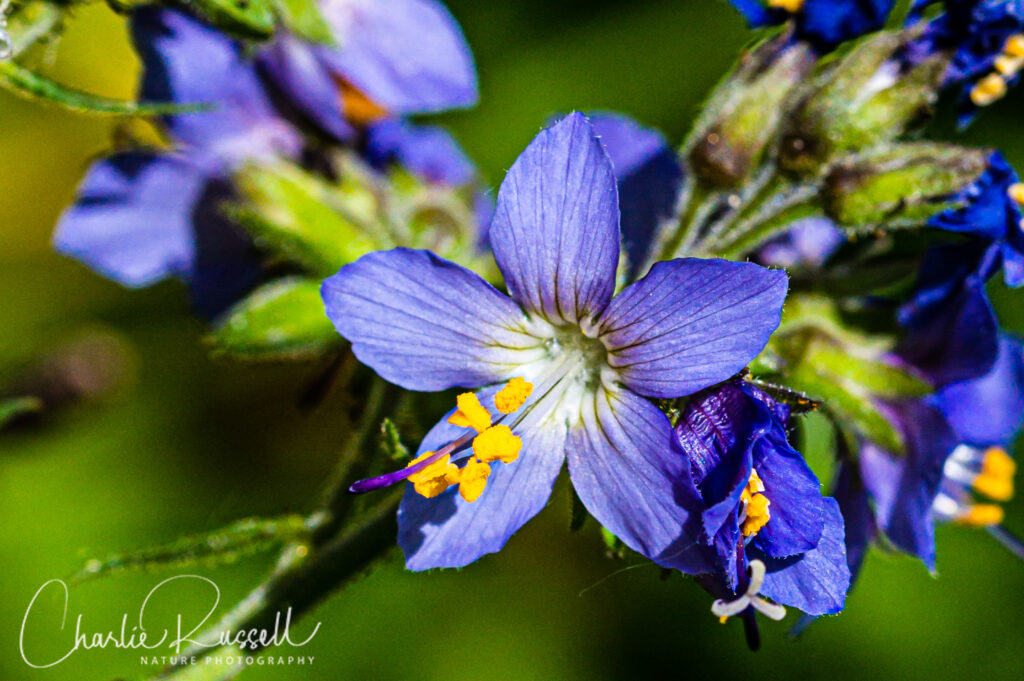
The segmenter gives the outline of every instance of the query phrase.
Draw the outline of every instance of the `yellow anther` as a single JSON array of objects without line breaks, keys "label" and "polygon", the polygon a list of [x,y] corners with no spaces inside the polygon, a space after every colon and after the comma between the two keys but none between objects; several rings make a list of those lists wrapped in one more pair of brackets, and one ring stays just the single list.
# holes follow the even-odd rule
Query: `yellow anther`
[{"label": "yellow anther", "polygon": [[977,82],[970,92],[970,98],[973,103],[978,106],[987,106],[1004,97],[1007,91],[1007,84],[1005,79],[997,73],[991,73]]},{"label": "yellow anther", "polygon": [[519,409],[529,397],[533,389],[533,385],[520,377],[512,379],[509,383],[496,394],[494,399],[496,408],[503,414],[509,414]]},{"label": "yellow anther", "polygon": [[371,100],[361,90],[344,80],[338,78],[337,82],[341,99],[343,112],[347,120],[358,126],[365,126],[387,115],[388,111]]},{"label": "yellow anther", "polygon": [[[444,492],[450,486],[459,482],[460,474],[459,468],[450,462],[450,456],[446,455],[437,461],[429,465],[425,468],[409,476],[408,480],[413,483],[415,492],[427,498],[433,498]],[[412,461],[407,467],[411,467],[434,454],[434,452],[427,452]]]},{"label": "yellow anther", "polygon": [[995,59],[994,66],[996,71],[1006,77],[1011,78],[1021,71],[1024,66],[1024,57],[1015,57],[1003,55]]},{"label": "yellow anther", "polygon": [[491,414],[482,406],[475,393],[463,393],[457,396],[457,410],[449,417],[448,422],[453,425],[472,428],[481,433],[491,425]]},{"label": "yellow anther", "polygon": [[500,461],[504,463],[511,463],[518,458],[522,445],[521,439],[512,433],[511,429],[506,425],[499,425],[489,428],[474,438],[472,446],[475,457],[483,462]]},{"label": "yellow anther", "polygon": [[1015,183],[1008,188],[1007,195],[1020,206],[1024,207],[1024,183]]},{"label": "yellow anther", "polygon": [[721,624],[725,624],[728,620],[728,616],[724,615],[718,617],[719,621]]},{"label": "yellow anther", "polygon": [[1008,38],[1004,46],[1003,51],[1006,56],[1013,57],[1024,58],[1024,34],[1016,34]]},{"label": "yellow anther", "polygon": [[985,453],[981,472],[974,482],[973,487],[976,491],[992,499],[1000,501],[1007,501],[1011,499],[1014,493],[1013,477],[1017,466],[1002,447],[990,447]]},{"label": "yellow anther", "polygon": [[765,488],[763,481],[753,469],[741,496],[741,501],[745,509],[745,517],[742,523],[741,530],[744,536],[753,536],[771,520],[769,511],[770,501],[763,493]]},{"label": "yellow anther", "polygon": [[473,502],[480,497],[485,488],[487,480],[491,472],[490,465],[476,460],[472,457],[461,471],[461,477],[459,485],[459,493],[464,500],[468,502]]},{"label": "yellow anther", "polygon": [[768,5],[773,8],[780,8],[792,13],[796,13],[801,10],[804,4],[804,0],[768,0]]},{"label": "yellow anther", "polygon": [[969,507],[967,513],[957,518],[956,523],[959,524],[974,527],[982,527],[999,524],[1003,521],[1004,513],[1002,507],[992,504],[977,504]]}]

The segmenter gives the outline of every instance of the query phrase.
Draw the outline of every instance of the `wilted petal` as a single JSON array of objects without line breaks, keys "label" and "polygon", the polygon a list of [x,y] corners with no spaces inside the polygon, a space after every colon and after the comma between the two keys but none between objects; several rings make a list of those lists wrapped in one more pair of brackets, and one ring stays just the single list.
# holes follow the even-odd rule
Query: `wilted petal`
[{"label": "wilted petal", "polygon": [[527,310],[536,311],[552,321],[576,322],[601,313],[613,295],[619,252],[618,210],[615,178],[607,155],[584,116],[577,113],[568,116],[551,128],[540,133],[512,166],[500,188],[489,235],[496,259],[505,277],[510,294]]},{"label": "wilted petal", "polygon": [[724,380],[737,373],[760,352],[779,322],[788,284],[785,272],[771,270],[749,263],[687,258],[657,263],[646,277],[627,288],[614,299],[599,321],[601,340],[609,350],[608,361],[617,370],[623,383],[642,395],[663,398],[687,395]]},{"label": "wilted petal", "polygon": [[323,293],[327,313],[339,332],[351,342],[355,355],[389,381],[411,390],[437,391],[456,386],[475,387],[511,378],[523,360],[522,353],[540,342],[525,331],[525,318],[518,307],[475,273],[425,251],[402,248],[367,254],[324,282]]}]

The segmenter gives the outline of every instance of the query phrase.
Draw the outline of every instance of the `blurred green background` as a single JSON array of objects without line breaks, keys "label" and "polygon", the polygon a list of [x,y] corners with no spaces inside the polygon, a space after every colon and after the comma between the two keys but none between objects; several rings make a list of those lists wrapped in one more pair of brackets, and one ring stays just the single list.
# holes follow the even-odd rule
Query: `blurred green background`
[{"label": "blurred green background", "polygon": [[[240,517],[307,510],[341,446],[336,396],[310,417],[299,414],[295,401],[316,367],[248,367],[208,359],[200,343],[203,327],[190,315],[182,287],[171,283],[138,293],[125,290],[50,252],[48,235],[91,158],[108,146],[115,122],[67,113],[0,95],[0,367],[17,367],[85,325],[116,329],[135,349],[131,381],[112,398],[0,438],[0,679],[100,680],[146,676],[135,651],[83,651],[50,670],[30,670],[18,655],[19,630],[27,603],[44,580],[70,575],[85,559],[217,527]],[[1022,663],[1024,567],[982,532],[947,527],[939,530],[939,579],[912,560],[873,554],[843,616],[819,622],[797,643],[784,639],[789,621],[765,626],[765,649],[753,655],[744,648],[739,622],[720,627],[702,590],[676,577],[662,582],[659,570],[648,565],[613,575],[623,565],[606,560],[596,530],[569,534],[569,500],[562,480],[549,507],[502,551],[458,572],[404,573],[397,550],[386,564],[325,603],[295,633],[303,639],[315,621],[324,622],[315,640],[298,654],[315,655],[314,667],[255,668],[244,679],[478,679],[811,678],[990,679],[1019,677]],[[724,0],[629,2],[522,0],[498,3],[450,0],[475,52],[483,86],[480,107],[443,117],[493,185],[554,111],[620,109],[680,140],[703,95],[727,68],[748,34]],[[122,20],[98,4],[82,10],[41,68],[66,83],[112,96],[131,96],[137,72]],[[39,658],[55,659],[69,644],[78,612],[87,631],[117,629],[123,613],[134,613],[159,577],[144,575],[86,584],[72,590],[67,629],[60,631],[59,601],[46,597],[27,643]],[[964,139],[1001,148],[1024,169],[1020,92],[983,117]],[[268,557],[229,567],[196,571],[218,581],[226,604],[242,595],[269,567]],[[156,605],[158,617],[184,608],[195,618],[210,604],[207,591],[185,584],[172,587]],[[1022,306],[1001,289],[993,291],[1003,319],[1012,328],[1024,329]],[[1007,525],[1024,533],[1024,502],[1009,503]]]}]

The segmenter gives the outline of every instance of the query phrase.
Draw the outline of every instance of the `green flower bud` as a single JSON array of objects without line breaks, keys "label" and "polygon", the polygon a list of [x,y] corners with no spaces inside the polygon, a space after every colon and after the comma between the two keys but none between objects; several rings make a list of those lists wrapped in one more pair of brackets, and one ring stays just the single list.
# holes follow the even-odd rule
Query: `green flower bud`
[{"label": "green flower bud", "polygon": [[949,198],[978,178],[986,169],[991,151],[967,148],[949,144],[922,142],[891,146],[838,161],[827,174],[822,194],[824,206],[828,216],[845,227],[889,227],[922,226],[932,216],[951,207]]},{"label": "green flower bud", "polygon": [[793,43],[788,32],[761,44],[742,58],[737,68],[719,87],[709,102],[710,115],[706,117],[688,155],[697,175],[710,184],[727,187],[737,186],[759,166],[770,141],[775,137],[787,109],[784,105],[786,99],[813,68],[816,58],[807,43]]},{"label": "green flower bud", "polygon": [[916,36],[916,31],[882,32],[860,45],[815,81],[789,118],[780,147],[780,166],[797,175],[815,175],[830,162],[844,153],[860,151],[894,139],[916,125],[931,117],[949,58],[941,53],[915,65],[906,60],[900,55],[908,41]]}]

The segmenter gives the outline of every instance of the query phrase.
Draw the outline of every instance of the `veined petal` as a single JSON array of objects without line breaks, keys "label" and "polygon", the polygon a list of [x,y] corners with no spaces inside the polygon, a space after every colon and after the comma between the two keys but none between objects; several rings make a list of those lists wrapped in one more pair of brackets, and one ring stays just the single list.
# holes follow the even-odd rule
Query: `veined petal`
[{"label": "veined petal", "polygon": [[339,48],[318,50],[319,55],[336,73],[390,113],[399,114],[425,113],[474,105],[477,99],[477,80],[471,52],[457,23],[444,6],[434,0],[334,0],[323,3],[323,11],[339,42]]},{"label": "veined petal", "polygon": [[[436,568],[465,566],[486,554],[499,551],[513,534],[545,506],[564,460],[565,429],[549,423],[549,427],[535,427],[519,432],[524,443],[520,455],[512,465],[494,461],[482,495],[473,502],[467,502],[458,495],[456,485],[434,499],[427,499],[414,492],[409,484],[398,513],[399,542],[405,554],[407,568],[416,571]],[[428,434],[420,448],[421,452],[435,450],[466,431],[448,424],[446,415]]]},{"label": "veined petal", "polygon": [[346,121],[342,106],[342,100],[337,82],[329,70],[317,57],[313,49],[307,44],[296,38],[281,32],[274,42],[258,54],[258,62],[271,82],[284,94],[287,101],[313,123],[338,140],[347,141],[354,135],[354,128]]},{"label": "veined petal", "polygon": [[600,315],[613,295],[619,254],[619,219],[616,184],[610,160],[583,114],[574,113],[538,135],[512,166],[499,190],[496,209],[489,233],[496,260],[504,275],[511,296],[528,311],[539,313],[551,321],[575,322]]},{"label": "veined petal", "polygon": [[696,557],[699,547],[683,530],[689,514],[683,504],[694,497],[687,461],[674,440],[667,417],[652,404],[626,390],[599,390],[586,396],[580,423],[571,428],[567,450],[570,475],[579,497],[590,513],[602,524],[630,547],[662,565],[694,573],[704,570],[706,560]]},{"label": "veined petal", "polygon": [[529,351],[541,342],[526,332],[526,319],[516,305],[473,272],[425,251],[401,248],[367,254],[325,281],[322,291],[328,316],[340,333],[352,343],[354,355],[386,379],[410,390],[436,391],[456,386],[475,387],[512,378],[516,368],[529,359]]},{"label": "veined petal", "polygon": [[820,543],[825,516],[825,500],[821,495],[819,481],[807,465],[802,455],[790,446],[783,429],[779,425],[755,446],[754,467],[765,486],[765,494],[771,502],[769,522],[759,531],[754,540],[758,549],[771,557],[783,557],[813,550]]},{"label": "veined petal", "polygon": [[636,276],[646,261],[661,224],[673,215],[684,172],[676,151],[658,130],[643,127],[629,117],[620,114],[604,112],[589,115],[593,127],[611,159],[618,186],[622,243],[629,260],[630,276]]},{"label": "veined petal", "polygon": [[749,263],[687,258],[654,264],[647,276],[627,288],[615,298],[599,320],[600,336],[608,351],[608,362],[616,369],[622,382],[638,393],[651,397],[666,398],[687,395],[724,380],[735,374],[759,353],[778,324],[788,285],[785,273]]},{"label": "veined petal", "polygon": [[825,498],[823,531],[816,547],[796,559],[779,559],[763,556],[767,571],[761,593],[780,603],[797,608],[810,615],[834,614],[842,610],[851,581],[844,540],[844,524],[837,502],[830,498]]},{"label": "veined petal", "polygon": [[76,259],[105,276],[129,287],[143,287],[169,276],[189,274],[196,258],[196,243],[193,228],[193,210],[209,178],[178,156],[129,152],[115,155],[93,164],[80,186],[75,202],[61,217],[54,236],[54,247],[58,252]]}]

